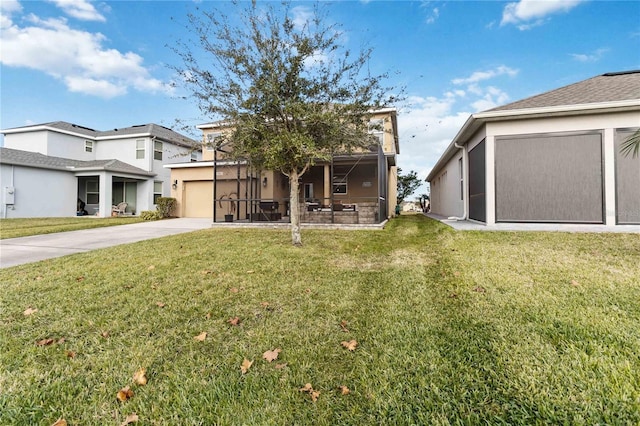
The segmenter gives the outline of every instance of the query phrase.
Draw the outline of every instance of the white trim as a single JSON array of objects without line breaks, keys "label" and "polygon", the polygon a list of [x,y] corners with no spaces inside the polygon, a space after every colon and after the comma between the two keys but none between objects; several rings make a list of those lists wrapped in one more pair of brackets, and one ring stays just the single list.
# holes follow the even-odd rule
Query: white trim
[{"label": "white trim", "polygon": [[[166,164],[162,166],[165,168],[171,169],[190,168],[194,168],[213,167],[214,163],[213,161],[208,161],[204,162],[193,162],[170,164]],[[228,166],[241,165],[245,165],[248,163],[245,161],[218,161],[216,166]]]},{"label": "white trim", "polygon": [[629,107],[640,107],[640,99],[633,99],[629,100],[595,103],[568,105],[562,105],[542,107],[507,110],[489,111],[477,113],[472,115],[473,118],[478,120],[490,118],[497,118],[519,116],[526,116],[542,114],[559,113],[565,113],[585,111],[591,112],[599,109],[608,110]]},{"label": "white trim", "polygon": [[616,187],[615,164],[615,129],[611,128],[605,128],[603,134],[603,150],[602,148],[603,162],[604,204],[605,205],[604,220],[604,225],[616,225]]}]

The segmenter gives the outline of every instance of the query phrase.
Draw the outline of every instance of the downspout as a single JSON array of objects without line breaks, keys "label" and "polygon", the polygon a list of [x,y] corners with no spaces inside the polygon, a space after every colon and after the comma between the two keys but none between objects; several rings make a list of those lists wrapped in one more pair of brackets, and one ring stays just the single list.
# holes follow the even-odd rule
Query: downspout
[{"label": "downspout", "polygon": [[455,147],[462,150],[462,176],[464,184],[463,199],[463,215],[459,217],[453,216],[448,217],[448,220],[463,221],[467,219],[467,204],[465,195],[467,194],[466,188],[467,190],[466,168],[467,170],[466,161],[466,153],[463,145],[458,145],[458,143],[454,142]]}]

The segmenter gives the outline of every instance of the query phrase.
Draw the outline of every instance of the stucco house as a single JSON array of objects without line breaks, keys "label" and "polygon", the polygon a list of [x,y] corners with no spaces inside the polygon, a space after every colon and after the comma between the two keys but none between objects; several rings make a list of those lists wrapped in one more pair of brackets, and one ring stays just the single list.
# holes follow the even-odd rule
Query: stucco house
[{"label": "stucco house", "polygon": [[489,226],[499,222],[568,223],[601,224],[613,226],[640,223],[640,158],[621,155],[620,144],[640,127],[640,70],[603,74],[586,80],[489,110],[471,115],[440,158],[426,179],[431,185],[431,212],[438,215],[480,222]]},{"label": "stucco house", "polygon": [[[335,155],[331,161],[318,161],[300,178],[301,223],[373,224],[382,222],[394,213],[397,187],[396,157],[399,153],[399,143],[397,125],[397,111],[392,107],[373,112],[371,123],[371,134],[375,135],[379,143],[370,150],[365,150],[346,155]],[[203,151],[203,161],[186,164],[172,164],[164,166],[171,170],[172,196],[177,199],[179,217],[211,217],[215,221],[289,221],[289,182],[287,177],[276,171],[253,172],[246,162],[229,161],[223,152],[211,150],[216,138],[229,127],[226,123],[217,122],[200,125],[205,143]]]},{"label": "stucco house", "polygon": [[170,172],[162,166],[167,163],[196,161],[201,159],[201,152],[197,142],[158,124],[148,124],[104,131],[100,131],[61,121],[2,130],[4,137],[4,147],[0,149],[0,186],[2,193],[0,218],[27,217],[55,217],[76,216],[78,198],[86,203],[87,213],[105,217],[111,215],[112,205],[127,202],[126,214],[137,214],[141,211],[155,209],[155,201],[159,196],[170,196]]}]

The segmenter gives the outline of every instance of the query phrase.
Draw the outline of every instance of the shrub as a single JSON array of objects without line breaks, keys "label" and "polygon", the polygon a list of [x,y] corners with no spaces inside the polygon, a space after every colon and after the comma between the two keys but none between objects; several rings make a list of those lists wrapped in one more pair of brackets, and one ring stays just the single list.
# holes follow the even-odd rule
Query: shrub
[{"label": "shrub", "polygon": [[173,211],[176,204],[176,199],[171,197],[158,197],[156,205],[157,211],[160,219],[170,217]]},{"label": "shrub", "polygon": [[148,210],[140,212],[140,216],[141,218],[146,221],[156,220],[160,219],[160,215],[159,215],[158,211],[151,211]]}]

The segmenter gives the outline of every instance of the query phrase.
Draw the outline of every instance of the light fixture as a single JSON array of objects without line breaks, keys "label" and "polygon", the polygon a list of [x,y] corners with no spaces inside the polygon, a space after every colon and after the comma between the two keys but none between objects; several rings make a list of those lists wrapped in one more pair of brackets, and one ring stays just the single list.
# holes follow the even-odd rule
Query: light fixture
[{"label": "light fixture", "polygon": [[178,180],[174,180],[172,186],[172,187],[174,190],[177,189]]},{"label": "light fixture", "polygon": [[266,187],[267,185],[267,178],[266,175],[263,179],[262,183],[263,187]]}]

